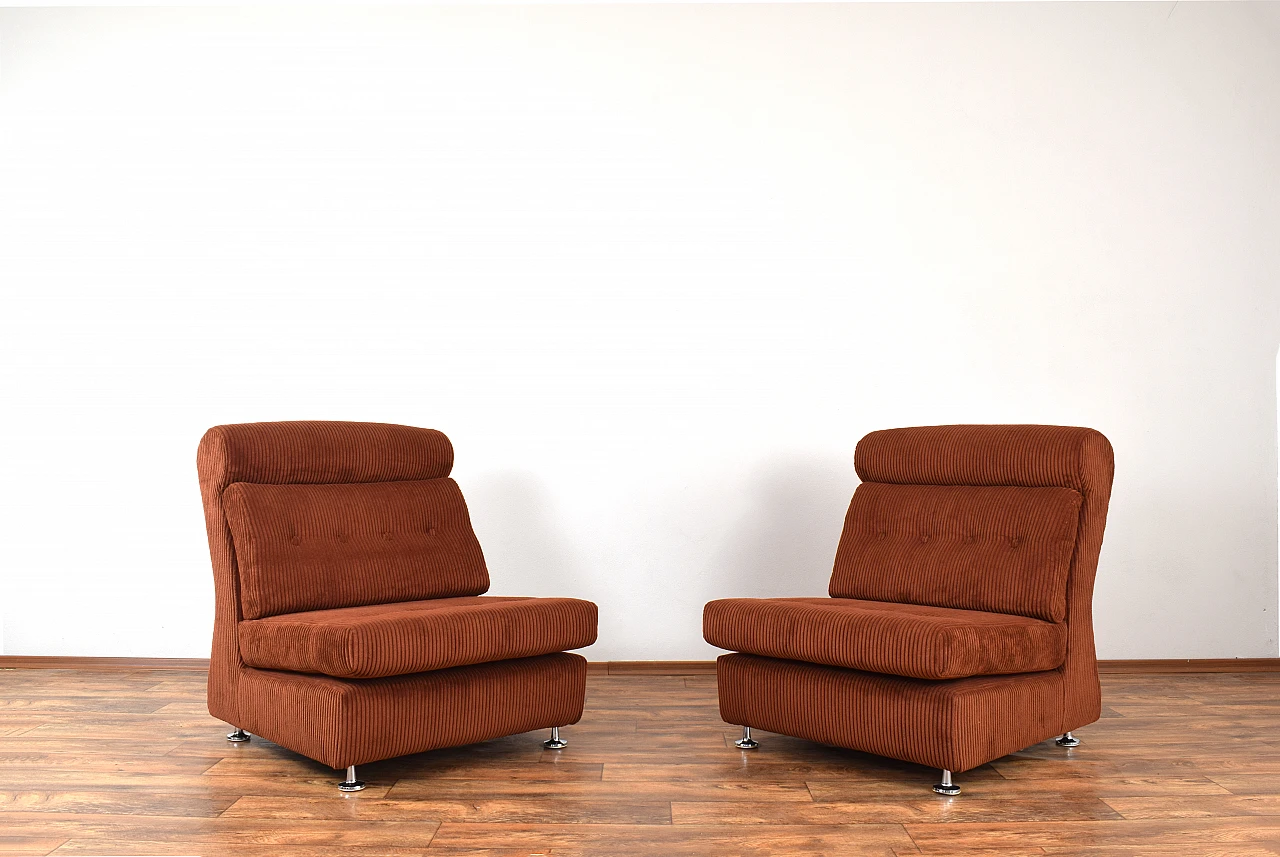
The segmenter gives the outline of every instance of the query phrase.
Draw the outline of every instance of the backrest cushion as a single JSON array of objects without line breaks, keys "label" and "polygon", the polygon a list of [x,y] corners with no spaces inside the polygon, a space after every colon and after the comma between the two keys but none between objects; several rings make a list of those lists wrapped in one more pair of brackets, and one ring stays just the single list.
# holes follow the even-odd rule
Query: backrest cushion
[{"label": "backrest cushion", "polygon": [[1067,580],[1075,546],[1082,496],[1071,488],[1056,487],[908,485],[865,482],[858,487],[848,511],[829,588],[830,596],[1015,614],[1057,622],[1066,617]]},{"label": "backrest cushion", "polygon": [[451,478],[341,484],[263,484],[236,482],[223,491],[223,503],[237,558],[243,616],[248,619],[320,609],[482,594],[490,587],[487,570],[461,491]]}]

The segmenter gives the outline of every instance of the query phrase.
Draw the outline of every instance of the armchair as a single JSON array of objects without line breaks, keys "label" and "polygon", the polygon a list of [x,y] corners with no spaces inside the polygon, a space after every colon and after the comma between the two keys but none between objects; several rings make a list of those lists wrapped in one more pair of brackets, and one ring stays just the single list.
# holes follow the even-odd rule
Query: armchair
[{"label": "armchair", "polygon": [[938,794],[960,794],[952,776],[1056,735],[1060,746],[1077,746],[1073,731],[1100,717],[1101,700],[1092,629],[1092,594],[1113,476],[1113,450],[1104,435],[1087,428],[1019,425],[973,425],[908,428],[872,432],[856,445],[855,466],[861,481],[847,513],[827,598],[726,599],[710,602],[704,609],[704,638],[731,653],[717,659],[719,704],[723,720],[745,727],[739,748],[756,748],[752,727],[939,768]]},{"label": "armchair", "polygon": [[313,421],[226,425],[209,429],[198,447],[197,462],[215,582],[216,611],[208,687],[209,712],[235,727],[227,739],[245,742],[251,733],[347,773],[339,789],[359,791],[355,765],[549,727],[549,749],[565,747],[558,728],[580,720],[585,696],[586,659],[566,651],[592,644],[597,634],[597,606],[578,599],[488,597],[489,573],[460,489],[450,477],[454,453],[448,438],[438,431],[387,424]]}]

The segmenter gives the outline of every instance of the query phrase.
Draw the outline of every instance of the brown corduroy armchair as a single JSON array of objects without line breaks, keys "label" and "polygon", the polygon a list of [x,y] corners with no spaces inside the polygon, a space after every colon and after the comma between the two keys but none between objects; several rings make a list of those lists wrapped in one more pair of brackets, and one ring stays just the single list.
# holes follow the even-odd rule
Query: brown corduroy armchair
[{"label": "brown corduroy armchair", "polygon": [[461,493],[452,478],[453,448],[439,431],[386,424],[341,422],[284,422],[217,426],[207,431],[199,446],[197,462],[215,580],[216,614],[208,687],[209,712],[235,727],[227,739],[245,742],[251,732],[346,773],[341,790],[360,790],[354,766],[393,757],[551,727],[550,750],[565,746],[558,728],[579,721],[584,706],[586,660],[567,651],[596,641],[597,606],[578,599],[481,597],[489,586],[488,572]]},{"label": "brown corduroy armchair", "polygon": [[745,728],[738,747],[755,748],[752,727],[939,768],[943,774],[935,792],[960,794],[951,776],[1054,736],[1066,748],[1079,744],[1071,732],[1099,718],[1101,702],[1091,618],[1092,594],[1113,477],[1113,453],[1107,438],[1093,429],[1026,425],[976,425],[909,428],[872,432],[857,445],[854,464],[862,481],[848,510],[827,598],[729,599],[710,602],[704,610],[704,638],[711,644],[731,651],[716,663],[722,719]]}]

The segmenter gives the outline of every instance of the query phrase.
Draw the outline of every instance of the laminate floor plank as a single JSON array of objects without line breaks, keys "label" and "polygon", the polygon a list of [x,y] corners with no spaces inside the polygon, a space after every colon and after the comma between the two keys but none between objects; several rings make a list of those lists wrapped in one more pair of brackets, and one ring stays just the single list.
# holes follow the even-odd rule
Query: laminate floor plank
[{"label": "laminate floor plank", "polygon": [[[98,696],[50,696],[0,699],[0,721],[13,714],[28,715],[34,712],[73,712],[78,713],[87,712],[104,713],[113,712],[150,714],[161,712],[166,704],[163,700],[144,698],[103,699]],[[193,707],[192,714],[200,714]],[[206,710],[203,715],[208,716]],[[171,705],[180,703],[167,703]]]},{"label": "laminate floor plank", "polygon": [[1093,797],[992,798],[940,800],[919,794],[912,798],[901,797],[855,802],[818,802],[809,804],[774,802],[672,802],[672,821],[677,824],[810,824],[814,825],[965,822],[1050,821],[1069,821],[1123,818],[1121,814],[1101,800]]},{"label": "laminate floor plank", "polygon": [[[140,756],[150,758],[166,754],[178,748],[182,742],[175,740],[167,740],[154,733],[148,738],[118,739],[107,742],[95,739],[67,738],[52,738],[30,734],[29,730],[18,736],[0,736],[0,765],[4,764],[3,759],[11,755],[29,755],[33,753],[40,753],[57,756],[90,754],[99,758]],[[207,741],[207,737],[200,740]]]},{"label": "laminate floor plank", "polygon": [[[229,843],[202,843],[194,847],[181,842],[83,839],[71,839],[49,853],[55,855],[84,855],[88,857],[135,857],[140,854],[155,857],[170,855],[174,857],[189,857],[196,852],[202,857],[434,857],[438,851],[425,846],[402,846],[391,844],[372,846],[359,846],[330,844],[304,845],[257,844],[241,842]],[[514,852],[513,857],[528,857],[529,851]]]},{"label": "laminate floor plank", "polygon": [[550,852],[555,857],[567,855],[696,855],[700,857],[720,857],[726,855],[823,854],[886,857],[919,853],[901,825],[842,825],[756,826],[722,825],[711,826],[603,825],[580,826],[574,825],[444,824],[438,830],[433,847],[525,849]]},{"label": "laminate floor plank", "polygon": [[[335,771],[320,776],[286,775],[262,775],[205,777],[199,774],[163,774],[129,773],[126,777],[111,771],[31,770],[22,771],[20,783],[25,791],[93,792],[135,794],[151,791],[164,794],[223,795],[241,796],[246,794],[299,796],[316,795],[332,795],[341,776]],[[369,784],[361,796],[381,797],[391,788],[390,784]]]},{"label": "laminate floor plank", "polygon": [[671,801],[630,799],[559,798],[555,800],[494,799],[446,800],[397,796],[379,800],[364,798],[343,801],[316,797],[265,797],[250,795],[241,798],[222,815],[226,818],[324,819],[362,818],[371,820],[524,824],[597,824],[666,825],[671,823]]},{"label": "laminate floor plank", "polygon": [[546,752],[541,731],[360,766],[367,790],[346,796],[335,789],[340,773],[260,738],[238,745],[222,739],[229,726],[207,715],[203,672],[0,670],[0,854],[400,857],[532,857],[750,857],[769,855],[1022,857],[1280,857],[1280,674],[1104,675],[1104,717],[1076,733],[1084,743],[1069,751],[1048,740],[956,777],[965,793],[953,799],[931,794],[937,770],[756,730],[761,748],[745,752],[732,745],[741,731],[719,719],[714,676],[590,675],[583,723],[562,729],[568,748]]},{"label": "laminate floor plank", "polygon": [[970,823],[957,830],[955,825],[927,824],[910,824],[905,827],[923,854],[944,854],[953,852],[959,839],[967,847],[1001,848],[1005,845],[1078,848],[1089,846],[1185,847],[1198,849],[1205,846],[1225,847],[1249,845],[1271,847],[1280,840],[1280,818],[1251,816],[1232,818],[1037,822],[988,824]]},{"label": "laminate floor plank", "polygon": [[1201,818],[1224,817],[1235,817],[1251,815],[1280,816],[1280,795],[1274,794],[1243,796],[1231,795],[1189,797],[1181,796],[1108,797],[1103,801],[1126,819]]},{"label": "laminate floor plank", "polygon": [[[531,800],[589,799],[603,801],[647,800],[678,801],[763,801],[812,802],[811,788],[801,781],[773,783],[761,781],[739,782],[698,781],[622,781],[616,780],[543,782],[447,779],[427,778],[402,778],[390,790],[389,796],[397,798],[423,798],[435,800],[479,800],[497,798]],[[916,788],[912,796],[919,796]]]},{"label": "laminate floor plank", "polygon": [[[963,776],[963,799],[976,798],[1020,799],[1049,796],[1056,798],[1091,797],[1099,798],[1198,795],[1230,795],[1231,790],[1207,777],[1130,777],[1064,778],[1054,781],[1050,789],[1037,779],[971,778]],[[869,798],[882,799],[887,797],[913,799],[920,797],[919,783],[907,779],[859,782],[846,782],[838,780],[809,780],[806,785],[815,802],[858,802]]]},{"label": "laminate floor plank", "polygon": [[1047,847],[1042,849],[1045,854],[1060,857],[1276,857],[1280,852],[1277,847],[1264,844],[1238,844],[1216,845],[1199,843],[1193,846],[1152,846],[1148,845],[1134,846],[1067,847]]},{"label": "laminate floor plank", "polygon": [[94,791],[25,789],[20,791],[10,790],[0,791],[0,812],[11,810],[57,813],[100,813],[112,815],[131,815],[197,817],[217,817],[238,800],[238,796],[231,794],[219,795],[148,790],[144,791],[121,789]]},{"label": "laminate floor plank", "polygon": [[38,772],[53,769],[116,772],[124,776],[130,772],[147,773],[203,773],[213,764],[210,760],[199,758],[176,758],[165,756],[150,758],[138,755],[115,755],[109,742],[101,742],[97,745],[103,754],[93,755],[82,750],[77,753],[57,753],[36,751],[25,753],[6,748],[0,752],[0,769],[10,773],[19,770],[32,769]]},{"label": "laminate floor plank", "polygon": [[46,813],[17,810],[3,813],[6,834],[19,836],[60,835],[66,839],[149,842],[171,842],[199,852],[212,845],[285,845],[308,846],[341,845],[425,848],[429,845],[438,825],[430,821],[403,822],[361,819],[325,820],[306,819],[206,818],[143,816],[119,816],[96,813]]},{"label": "laminate floor plank", "polygon": [[64,838],[34,837],[23,837],[6,835],[0,832],[0,854],[47,855],[68,841]]}]

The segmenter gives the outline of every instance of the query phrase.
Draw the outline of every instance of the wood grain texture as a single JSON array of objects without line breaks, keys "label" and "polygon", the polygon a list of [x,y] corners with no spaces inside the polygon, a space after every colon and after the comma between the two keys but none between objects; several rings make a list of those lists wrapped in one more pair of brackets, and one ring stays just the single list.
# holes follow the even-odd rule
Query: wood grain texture
[{"label": "wood grain texture", "polygon": [[120,671],[0,670],[0,855],[280,855],[284,857],[406,855],[517,857],[800,855],[914,855],[1108,857],[1280,857],[1280,672],[1107,674],[1104,678],[1104,717],[1078,733],[1083,746],[1068,752],[1047,741],[958,776],[964,795],[948,799],[931,794],[935,770],[763,732],[759,751],[743,752],[731,746],[739,731],[718,717],[714,676],[598,670],[589,675],[586,713],[581,723],[562,731],[571,744],[563,751],[544,751],[534,733],[361,766],[366,791],[348,796],[336,792],[337,772],[260,739],[239,746],[222,740],[227,727],[204,713],[204,672],[130,669]]},{"label": "wood grain texture", "polygon": [[9,656],[0,656],[0,669],[69,669],[85,671],[103,671],[116,672],[127,669],[134,670],[176,670],[181,671],[208,670],[209,658],[137,658],[46,656]]},{"label": "wood grain texture", "polygon": [[1100,672],[1104,674],[1154,674],[1280,672],[1280,658],[1199,659],[1100,660],[1098,664]]}]

